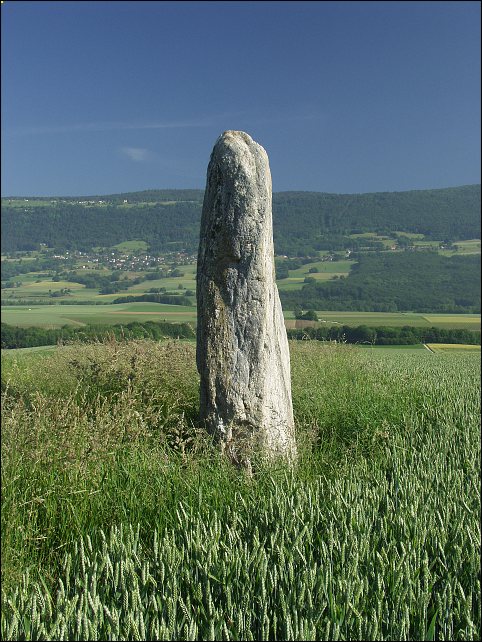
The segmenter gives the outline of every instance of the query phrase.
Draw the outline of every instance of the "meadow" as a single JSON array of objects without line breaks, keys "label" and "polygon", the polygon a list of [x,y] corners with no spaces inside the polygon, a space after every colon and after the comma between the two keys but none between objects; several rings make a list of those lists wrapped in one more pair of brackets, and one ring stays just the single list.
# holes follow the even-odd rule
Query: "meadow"
[{"label": "meadow", "polygon": [[[289,270],[289,277],[277,281],[278,290],[299,290],[303,286],[305,277],[313,278],[318,281],[327,281],[340,276],[346,277],[353,265],[353,261],[343,260],[335,261],[312,261],[295,270]],[[313,268],[317,269],[319,272],[308,272]]]},{"label": "meadow", "polygon": [[[481,239],[469,239],[471,240],[466,240],[454,242],[453,245],[458,249],[455,251],[459,254],[481,254]],[[455,252],[451,250],[446,250],[447,255]]]},{"label": "meadow", "polygon": [[294,469],[256,459],[252,476],[227,464],[198,424],[198,377],[195,366],[195,346],[188,342],[140,341],[65,346],[49,351],[2,351],[2,639],[73,640],[173,639],[186,640],[416,640],[476,640],[481,638],[480,538],[480,354],[432,352],[427,350],[383,351],[309,341],[291,343],[293,400],[299,457]]}]

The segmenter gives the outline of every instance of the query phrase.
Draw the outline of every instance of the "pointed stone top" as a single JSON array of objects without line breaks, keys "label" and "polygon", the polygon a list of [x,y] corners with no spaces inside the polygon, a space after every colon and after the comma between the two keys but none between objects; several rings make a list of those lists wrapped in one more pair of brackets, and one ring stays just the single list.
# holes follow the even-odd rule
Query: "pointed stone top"
[{"label": "pointed stone top", "polygon": [[213,155],[217,157],[219,154],[223,159],[227,152],[230,156],[233,154],[237,157],[244,159],[254,156],[261,156],[267,164],[268,162],[268,157],[265,149],[248,134],[246,132],[234,130],[226,130],[217,139],[213,149]]},{"label": "pointed stone top", "polygon": [[241,131],[233,130],[225,130],[218,140],[229,138],[242,139],[245,143],[250,144],[254,142],[251,136],[245,132]]}]

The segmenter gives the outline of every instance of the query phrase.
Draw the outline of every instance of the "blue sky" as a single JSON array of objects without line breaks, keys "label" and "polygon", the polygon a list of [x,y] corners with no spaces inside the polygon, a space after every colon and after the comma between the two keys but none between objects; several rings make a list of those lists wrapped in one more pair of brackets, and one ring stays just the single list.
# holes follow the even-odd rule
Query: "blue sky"
[{"label": "blue sky", "polygon": [[2,195],[92,195],[162,188],[204,188],[210,153],[217,137],[226,129],[243,129],[265,147],[270,159],[274,191],[293,190],[351,193],[449,187],[480,182],[480,2],[298,2],[27,2],[6,0],[2,5]]}]

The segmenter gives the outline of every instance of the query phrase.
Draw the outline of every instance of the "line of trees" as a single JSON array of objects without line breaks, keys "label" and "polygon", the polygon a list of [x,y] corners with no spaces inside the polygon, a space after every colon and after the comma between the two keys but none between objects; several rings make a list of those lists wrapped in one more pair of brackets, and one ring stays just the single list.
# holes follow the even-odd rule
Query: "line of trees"
[{"label": "line of trees", "polygon": [[195,331],[192,326],[186,323],[178,323],[147,321],[142,323],[138,322],[110,325],[106,324],[88,325],[81,328],[65,325],[61,328],[53,329],[34,327],[24,328],[1,323],[1,349],[12,349],[52,345],[74,341],[89,343],[102,340],[113,336],[118,340],[146,338],[157,340],[167,337],[182,338],[195,338]]},{"label": "line of trees", "polygon": [[[147,338],[158,340],[166,337],[195,338],[195,327],[187,323],[172,323],[164,321],[153,321],[111,325],[105,324],[87,325],[81,328],[65,325],[61,328],[51,329],[36,327],[24,328],[1,323],[1,348],[6,349],[22,348],[56,344],[75,340],[85,342],[94,342],[113,335],[119,340],[124,339]],[[444,343],[480,345],[481,332],[462,329],[423,328],[410,326],[404,326],[400,328],[388,327],[369,327],[365,325],[355,327],[339,326],[297,329],[287,330],[288,338],[301,340],[307,338],[323,341],[335,341],[357,344],[390,345],[413,345],[423,343]]]},{"label": "line of trees", "polygon": [[303,339],[308,338],[323,341],[338,341],[353,344],[394,345],[412,345],[424,343],[436,343],[459,344],[480,345],[481,339],[481,332],[467,329],[449,329],[433,327],[428,328],[411,326],[395,327],[371,327],[364,325],[352,327],[346,325],[338,326],[307,327],[302,329],[287,329],[289,339]]}]

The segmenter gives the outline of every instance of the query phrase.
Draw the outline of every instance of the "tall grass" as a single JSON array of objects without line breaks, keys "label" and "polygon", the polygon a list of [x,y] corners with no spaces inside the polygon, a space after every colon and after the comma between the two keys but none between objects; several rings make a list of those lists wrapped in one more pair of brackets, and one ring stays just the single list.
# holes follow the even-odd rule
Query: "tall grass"
[{"label": "tall grass", "polygon": [[193,346],[179,341],[162,344],[146,341],[67,347],[50,354],[4,359],[2,371],[3,420],[2,439],[2,637],[6,639],[376,639],[480,639],[480,531],[479,360],[476,355],[389,354],[373,355],[349,347],[307,342],[292,344],[293,395],[300,459],[294,471],[273,465],[260,466],[251,478],[226,463],[197,425],[198,385]]}]

